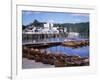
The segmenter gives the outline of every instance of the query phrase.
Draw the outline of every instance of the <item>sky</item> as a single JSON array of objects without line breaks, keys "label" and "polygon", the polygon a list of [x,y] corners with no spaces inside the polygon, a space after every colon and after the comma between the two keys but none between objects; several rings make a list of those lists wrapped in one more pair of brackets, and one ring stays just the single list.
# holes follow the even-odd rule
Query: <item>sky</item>
[{"label": "sky", "polygon": [[69,13],[65,12],[67,13],[61,12],[46,12],[32,11],[22,11],[22,24],[24,25],[28,25],[34,21],[35,19],[39,21],[40,22],[45,22],[60,23],[78,23],[85,22],[89,22],[89,14],[85,13]]}]

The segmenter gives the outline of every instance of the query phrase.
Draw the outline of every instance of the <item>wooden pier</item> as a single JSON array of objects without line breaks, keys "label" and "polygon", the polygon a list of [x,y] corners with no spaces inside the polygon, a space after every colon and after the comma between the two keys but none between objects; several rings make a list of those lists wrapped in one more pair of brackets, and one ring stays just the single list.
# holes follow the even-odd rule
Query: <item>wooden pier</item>
[{"label": "wooden pier", "polygon": [[22,45],[24,46],[36,48],[47,48],[53,46],[61,45],[63,43],[61,42],[54,41],[52,42],[43,42],[31,43],[33,42],[29,43],[23,43]]},{"label": "wooden pier", "polygon": [[84,40],[78,41],[77,40],[71,41],[67,41],[67,42],[63,40],[61,40],[59,39],[66,38],[68,37],[68,33],[49,33],[41,32],[43,33],[39,32],[23,32],[22,35],[22,45],[24,46],[38,48],[47,48],[53,46],[58,46],[59,45],[69,47],[75,47],[75,48],[89,45],[89,39],[88,41]]}]

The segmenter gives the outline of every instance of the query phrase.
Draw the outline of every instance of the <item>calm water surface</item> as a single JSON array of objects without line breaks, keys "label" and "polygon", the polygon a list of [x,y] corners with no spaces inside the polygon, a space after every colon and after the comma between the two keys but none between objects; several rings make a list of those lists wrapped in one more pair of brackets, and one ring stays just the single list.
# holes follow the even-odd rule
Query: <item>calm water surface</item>
[{"label": "calm water surface", "polygon": [[[89,46],[82,47],[78,48],[74,48],[61,46],[55,46],[47,48],[47,51],[49,51],[53,53],[59,53],[71,55],[78,55],[82,57],[89,57]],[[48,38],[45,40],[38,40],[35,42],[46,42],[47,40],[47,42],[51,41],[49,42],[56,41],[61,41],[62,42],[66,39],[79,40],[89,40],[88,37],[89,39],[88,35],[81,35],[77,37],[70,38],[66,37],[68,38],[63,37],[57,38]],[[31,40],[28,41],[30,42],[33,40],[29,41]],[[28,42],[27,40],[26,42]],[[24,42],[24,41],[23,40],[23,42]]]},{"label": "calm water surface", "polygon": [[49,51],[53,53],[59,53],[71,55],[78,55],[82,57],[89,57],[89,46],[77,48],[66,47],[62,46],[53,46],[55,47],[51,47],[47,49]]}]

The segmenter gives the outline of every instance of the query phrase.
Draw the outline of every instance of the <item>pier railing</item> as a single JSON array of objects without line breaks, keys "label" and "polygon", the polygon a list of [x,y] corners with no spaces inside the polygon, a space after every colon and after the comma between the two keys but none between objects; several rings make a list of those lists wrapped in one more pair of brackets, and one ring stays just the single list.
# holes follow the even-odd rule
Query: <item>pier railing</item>
[{"label": "pier railing", "polygon": [[49,33],[41,32],[43,33],[37,32],[23,32],[22,35],[22,41],[23,43],[28,42],[34,43],[39,42],[48,42],[57,41],[61,41],[63,39],[61,38],[67,37],[67,33],[59,33],[61,34],[54,32],[56,33]]}]

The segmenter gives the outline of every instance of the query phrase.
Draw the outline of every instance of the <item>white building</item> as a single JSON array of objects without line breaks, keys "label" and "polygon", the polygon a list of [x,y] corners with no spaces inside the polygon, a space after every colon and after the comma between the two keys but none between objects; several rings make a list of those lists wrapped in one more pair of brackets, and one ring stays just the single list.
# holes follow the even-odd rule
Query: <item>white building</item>
[{"label": "white building", "polygon": [[69,32],[68,35],[69,38],[76,37],[80,36],[79,35],[79,33],[77,32]]},{"label": "white building", "polygon": [[53,23],[47,22],[49,23],[44,24],[44,29],[43,27],[42,32],[49,33],[59,33],[59,30],[58,32],[57,27],[55,27],[54,28]]},{"label": "white building", "polygon": [[31,29],[26,28],[24,31],[25,32],[34,32],[47,33],[59,33],[59,30],[58,32],[57,27],[55,27],[54,28],[53,23],[47,22],[49,23],[45,23],[43,27],[35,27],[35,26]]}]

